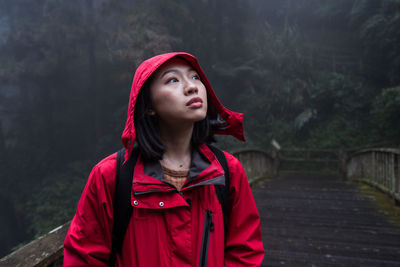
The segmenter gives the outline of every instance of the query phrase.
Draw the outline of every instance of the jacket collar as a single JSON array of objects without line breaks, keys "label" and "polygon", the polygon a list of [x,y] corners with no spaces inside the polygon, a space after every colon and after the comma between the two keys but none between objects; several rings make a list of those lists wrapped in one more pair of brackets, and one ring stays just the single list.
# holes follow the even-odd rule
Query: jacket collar
[{"label": "jacket collar", "polygon": [[[224,171],[214,154],[205,144],[203,144],[193,150],[192,158],[192,162],[190,167],[188,180],[181,189],[183,191],[199,186],[206,185],[225,185],[225,180]],[[140,156],[139,157],[134,170],[132,189],[134,195],[155,192],[162,192],[177,191],[174,187],[166,182],[161,165],[158,161],[152,162],[143,162]]]}]

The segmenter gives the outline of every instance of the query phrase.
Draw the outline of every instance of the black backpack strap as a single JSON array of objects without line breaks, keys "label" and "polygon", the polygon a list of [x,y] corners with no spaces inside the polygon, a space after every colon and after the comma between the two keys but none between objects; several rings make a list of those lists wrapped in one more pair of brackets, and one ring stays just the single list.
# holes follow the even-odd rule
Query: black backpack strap
[{"label": "black backpack strap", "polygon": [[128,161],[124,164],[123,164],[125,157],[125,148],[122,149],[117,152],[117,159],[115,187],[113,209],[113,218],[114,220],[112,234],[112,246],[108,266],[115,266],[116,256],[117,253],[121,253],[123,240],[131,217],[133,209],[131,205],[131,196],[133,173],[134,167],[136,163],[138,155],[138,149],[135,147]]},{"label": "black backpack strap", "polygon": [[229,186],[230,182],[229,171],[229,167],[227,161],[227,160],[223,151],[211,145],[207,145],[213,153],[214,153],[222,167],[225,173],[225,186],[221,185],[214,185],[217,196],[222,208],[223,213],[224,225],[225,233],[227,232],[229,208]]}]

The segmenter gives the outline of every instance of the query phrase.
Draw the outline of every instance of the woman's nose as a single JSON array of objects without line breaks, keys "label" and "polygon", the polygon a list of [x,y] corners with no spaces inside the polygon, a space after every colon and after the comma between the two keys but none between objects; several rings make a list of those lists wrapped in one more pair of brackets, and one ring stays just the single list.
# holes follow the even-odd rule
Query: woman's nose
[{"label": "woman's nose", "polygon": [[190,81],[187,81],[185,85],[185,95],[190,95],[198,92],[198,90],[197,86],[194,82]]}]

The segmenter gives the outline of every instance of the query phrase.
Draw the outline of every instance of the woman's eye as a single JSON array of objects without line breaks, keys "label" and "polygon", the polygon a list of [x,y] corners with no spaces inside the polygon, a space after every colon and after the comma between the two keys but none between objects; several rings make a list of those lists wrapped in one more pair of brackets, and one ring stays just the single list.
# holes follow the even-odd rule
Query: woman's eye
[{"label": "woman's eye", "polygon": [[178,81],[176,78],[171,78],[167,80],[167,83],[174,83]]},{"label": "woman's eye", "polygon": [[200,77],[197,75],[195,75],[191,78],[194,80],[200,80]]}]

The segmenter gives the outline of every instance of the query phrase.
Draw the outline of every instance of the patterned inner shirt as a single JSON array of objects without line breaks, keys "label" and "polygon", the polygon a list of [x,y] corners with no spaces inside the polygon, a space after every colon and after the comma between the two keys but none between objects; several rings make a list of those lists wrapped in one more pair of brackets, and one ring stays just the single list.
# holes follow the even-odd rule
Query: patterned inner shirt
[{"label": "patterned inner shirt", "polygon": [[165,176],[166,181],[170,183],[176,187],[179,192],[186,181],[188,177],[189,172],[188,168],[187,170],[176,170],[170,169],[162,165],[161,165],[163,169],[164,173],[164,178]]}]

